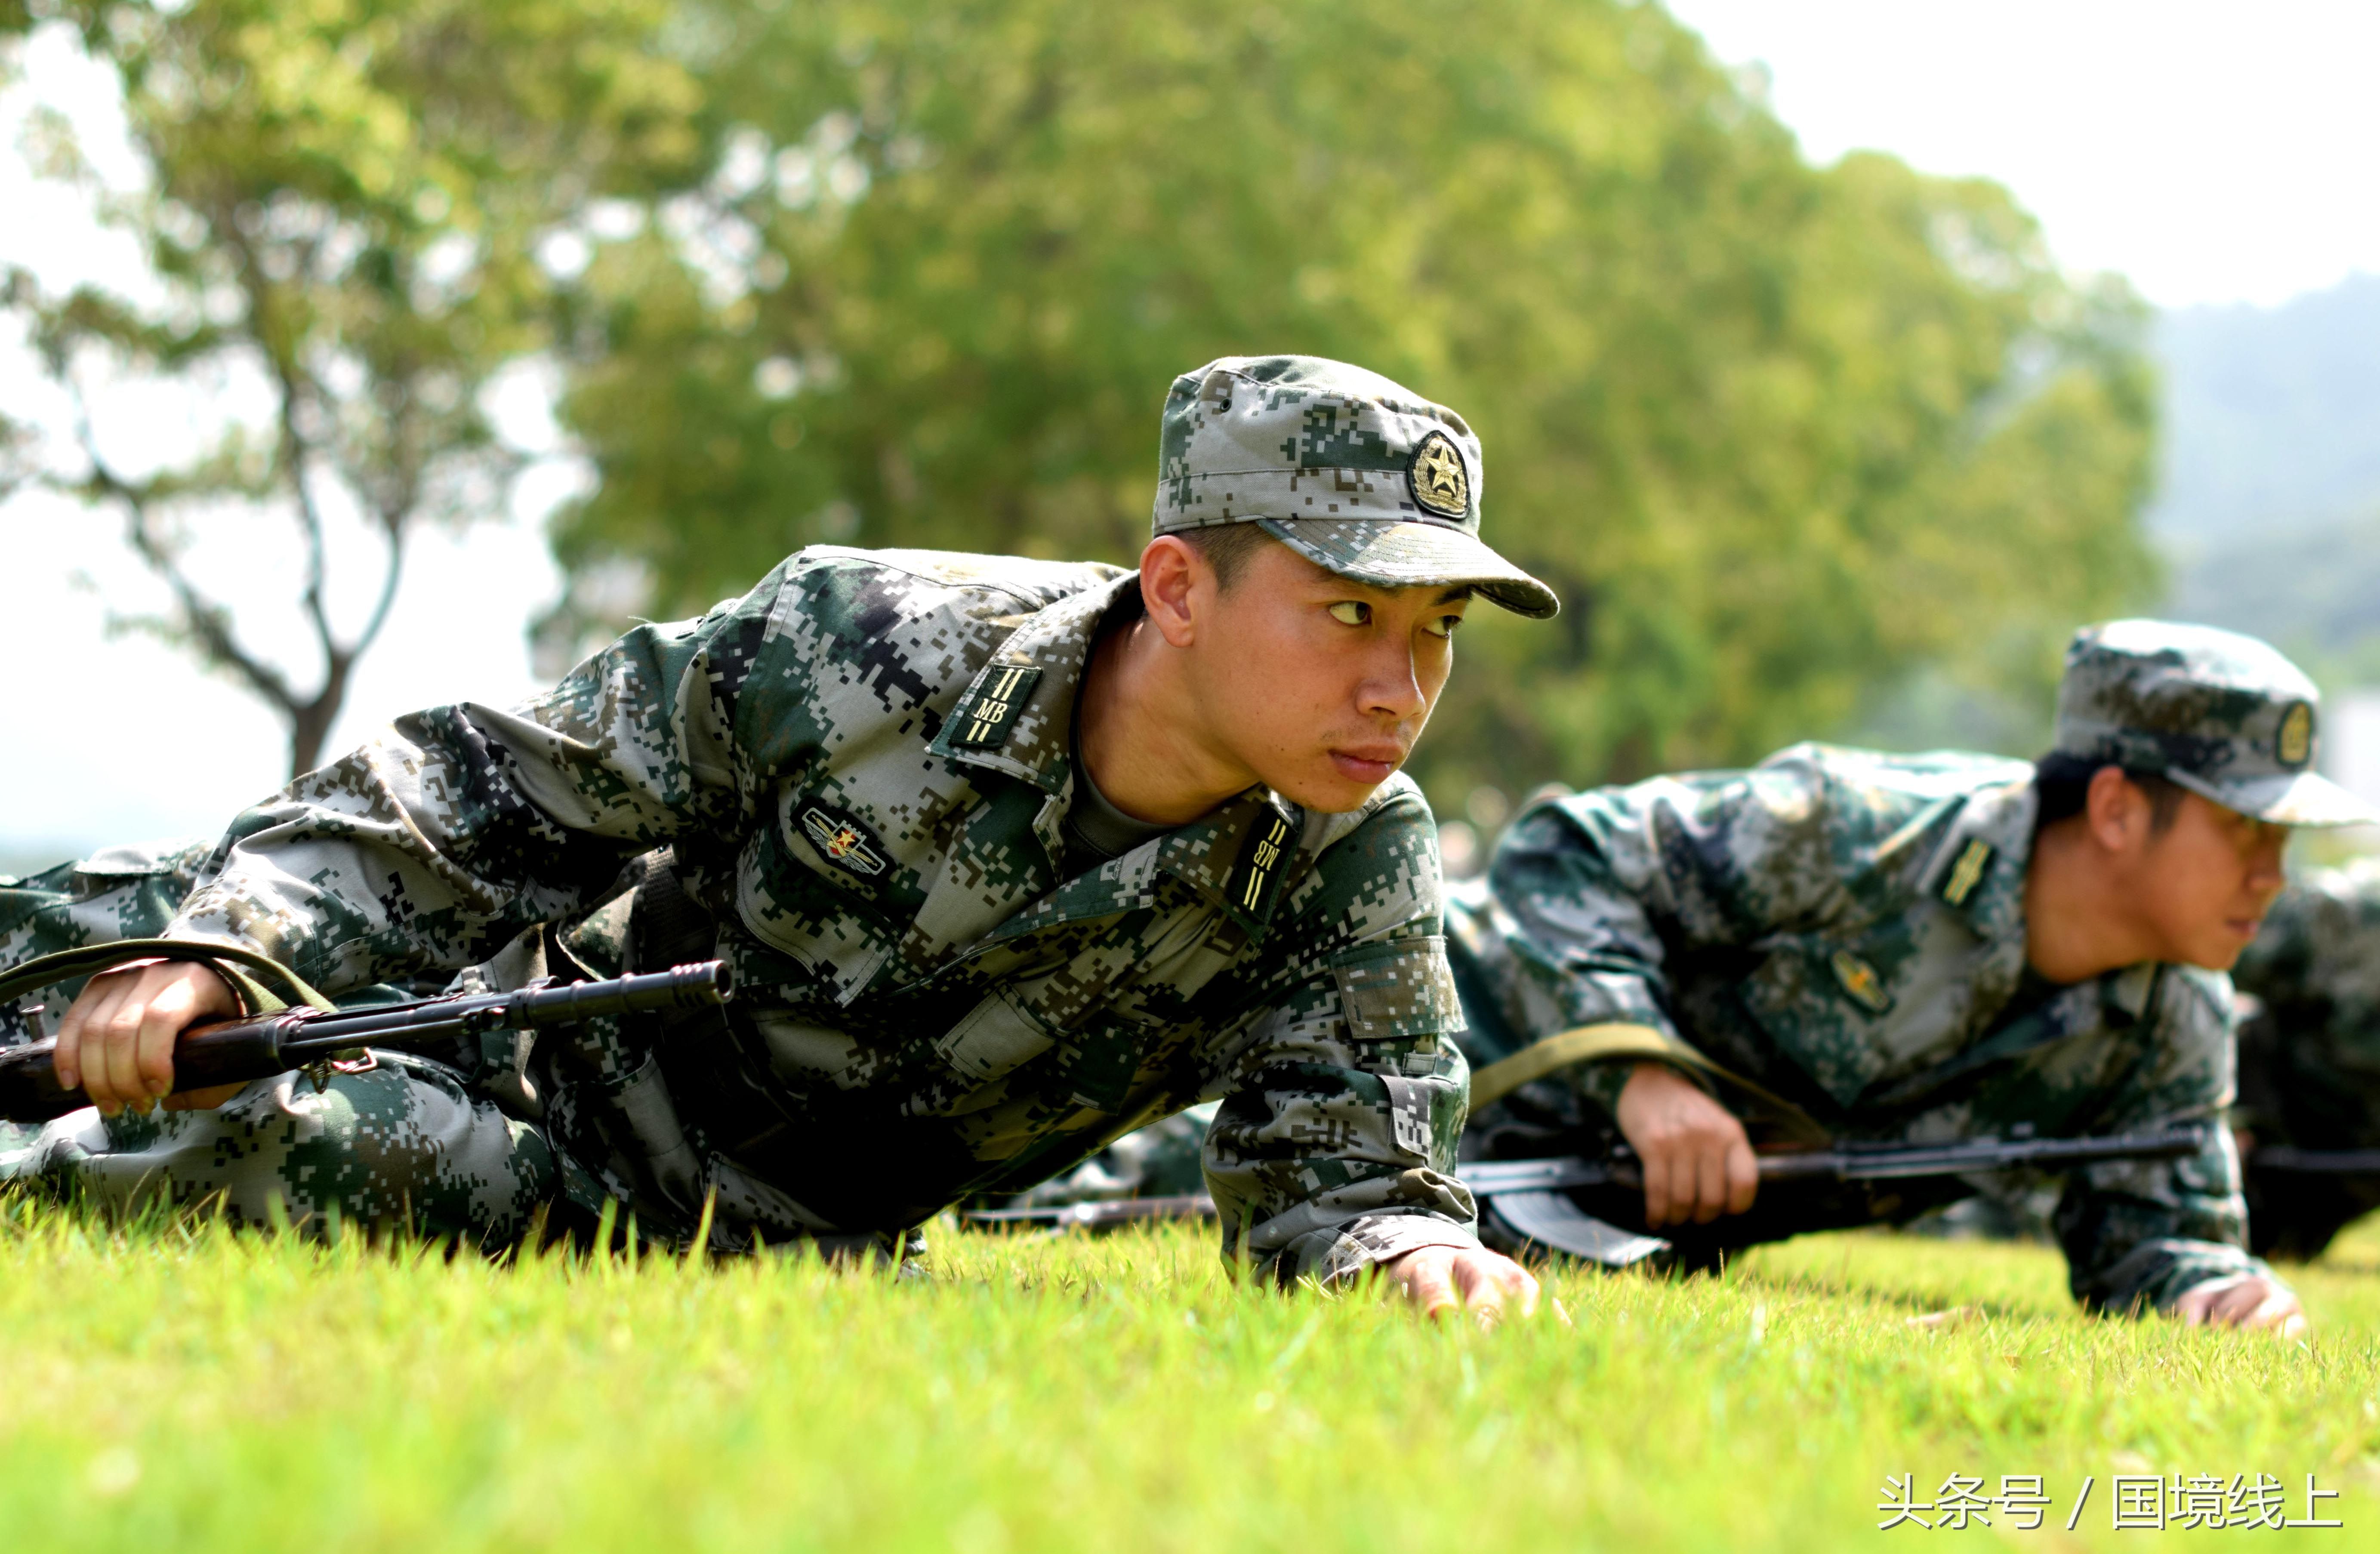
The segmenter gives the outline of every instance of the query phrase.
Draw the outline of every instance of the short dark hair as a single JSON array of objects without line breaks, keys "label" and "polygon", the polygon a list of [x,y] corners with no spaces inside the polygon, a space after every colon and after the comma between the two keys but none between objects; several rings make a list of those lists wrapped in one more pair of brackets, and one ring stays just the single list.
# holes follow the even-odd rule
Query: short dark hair
[{"label": "short dark hair", "polygon": [[2085,811],[2090,783],[2103,767],[2118,766],[2124,777],[2145,794],[2151,804],[2152,834],[2161,834],[2171,828],[2187,790],[2163,774],[2122,767],[2117,763],[2054,750],[2036,760],[2034,783],[2039,797],[2035,832]]},{"label": "short dark hair", "polygon": [[1220,590],[1228,591],[1265,543],[1279,542],[1257,522],[1232,522],[1174,531],[1204,558],[1216,576]]}]

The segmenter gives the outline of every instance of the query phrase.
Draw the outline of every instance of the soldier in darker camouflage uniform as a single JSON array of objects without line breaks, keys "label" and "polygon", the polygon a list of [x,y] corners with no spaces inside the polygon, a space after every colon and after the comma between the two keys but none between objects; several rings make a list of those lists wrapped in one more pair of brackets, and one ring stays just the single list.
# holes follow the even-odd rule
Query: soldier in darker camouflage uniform
[{"label": "soldier in darker camouflage uniform", "polygon": [[2274,1150],[2380,1151],[2380,860],[2368,859],[2295,880],[2277,899],[2263,930],[2231,972],[2246,1014],[2240,1030],[2240,1099],[2232,1118],[2246,1141],[2243,1164],[2251,1246],[2260,1253],[2297,1258],[2316,1257],[2342,1229],[2380,1205],[2380,1173],[2282,1169]]},{"label": "soldier in darker camouflage uniform", "polygon": [[[1612,1026],[1613,1056],[1548,1071],[1474,1114],[1465,1157],[1520,1158],[1563,1152],[1596,1135],[1623,1135],[1645,1162],[1645,1190],[1582,1192],[1581,1206],[1629,1229],[1657,1228],[1691,1258],[1812,1229],[1909,1219],[1939,1199],[1895,1184],[1835,1192],[1759,1189],[1744,1123],[1773,1136],[1789,1124],[1849,1142],[1933,1142],[2032,1128],[2047,1136],[2143,1130],[2220,1117],[2232,1090],[2228,967],[2281,884],[2282,827],[2363,821],[2366,807],[2311,771],[2317,691],[2264,643],[2210,629],[2134,620],[2082,631],[2070,650],[2053,753],[2035,766],[1977,756],[1897,757],[1815,746],[1791,747],[1750,771],[1670,777],[1543,803],[1521,818],[1500,844],[1484,891],[1451,903],[1450,922],[1475,1074],[1570,1027]],[[2076,1296],[2089,1306],[2293,1329],[2303,1322],[2292,1295],[2245,1251],[2238,1167],[2228,1132],[2209,1125],[2204,1149],[2180,1161],[2114,1161],[2072,1172],[2055,1217]]]},{"label": "soldier in darker camouflage uniform", "polygon": [[1204,1154],[1230,1257],[1279,1281],[1426,1268],[1488,1300],[1527,1279],[1475,1243],[1470,1200],[1448,1174],[1464,1103],[1457,1010],[1441,945],[1434,824],[1415,787],[1396,772],[1445,676],[1451,633],[1472,594],[1534,616],[1554,612],[1552,595],[1478,540],[1479,444],[1459,417],[1370,373],[1306,358],[1228,358],[1177,380],[1164,409],[1156,531],[1142,568],[816,547],[699,620],[637,628],[516,712],[465,703],[419,712],[237,819],[166,932],[255,947],[330,991],[453,971],[500,987],[541,972],[606,974],[715,952],[739,989],[730,1012],[650,1029],[603,1026],[493,1061],[503,1084],[392,1056],[316,1097],[289,1075],[161,1118],[115,1111],[164,1087],[173,1033],[224,1000],[205,975],[170,966],[97,979],[60,1026],[60,1079],[83,1082],[103,1108],[54,1124],[19,1169],[109,1196],[225,1194],[234,1212],[388,1220],[409,1208],[428,1229],[495,1243],[521,1234],[535,1213],[626,1203],[648,1232],[689,1239],[710,1204],[712,1243],[893,1244],[963,1195],[1022,1188],[1204,1097],[1221,1103]]}]

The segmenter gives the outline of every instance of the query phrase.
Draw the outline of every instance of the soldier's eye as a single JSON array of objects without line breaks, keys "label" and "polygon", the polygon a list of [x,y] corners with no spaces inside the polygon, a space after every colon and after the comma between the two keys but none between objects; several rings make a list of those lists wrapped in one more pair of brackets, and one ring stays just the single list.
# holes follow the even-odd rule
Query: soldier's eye
[{"label": "soldier's eye", "polygon": [[1450,614],[1427,620],[1423,623],[1423,629],[1429,634],[1441,638],[1451,638],[1462,622],[1463,617]]},{"label": "soldier's eye", "polygon": [[1334,603],[1329,607],[1329,612],[1335,620],[1349,626],[1357,626],[1369,624],[1371,617],[1370,606],[1366,602],[1349,601]]}]

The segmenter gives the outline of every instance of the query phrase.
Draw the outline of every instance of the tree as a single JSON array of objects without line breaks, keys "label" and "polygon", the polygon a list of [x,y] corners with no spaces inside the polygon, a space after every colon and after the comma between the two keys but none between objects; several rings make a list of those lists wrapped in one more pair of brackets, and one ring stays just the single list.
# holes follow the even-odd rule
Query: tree
[{"label": "tree", "polygon": [[[537,255],[558,225],[613,190],[641,192],[692,153],[690,79],[654,45],[669,11],[646,0],[193,0],[188,5],[58,0],[12,14],[0,4],[0,32],[65,25],[119,77],[129,136],[147,171],[140,188],[111,189],[93,177],[63,122],[47,126],[49,166],[91,187],[105,220],[133,235],[152,273],[137,297],[86,286],[52,297],[23,272],[7,275],[6,297],[67,405],[64,434],[42,443],[19,434],[15,476],[120,515],[130,548],[169,590],[164,613],[120,622],[177,641],[269,704],[289,725],[292,773],[315,765],[357,662],[376,639],[396,591],[408,537],[426,521],[465,521],[498,510],[516,459],[492,438],[482,396],[493,375],[547,339],[549,278]],[[239,547],[244,564],[298,546],[298,616],[314,662],[310,674],[260,645],[286,611],[239,611],[203,580],[192,552],[208,534]],[[167,384],[207,409],[196,453],[173,458],[128,415],[110,425],[110,392],[143,381]],[[359,622],[336,620],[334,553],[343,527],[375,536],[383,560]]]},{"label": "tree", "polygon": [[1417,771],[1443,799],[1479,783],[1590,782],[1752,756],[1782,740],[1838,729],[1921,667],[2040,691],[2067,626],[2139,595],[2152,571],[2133,520],[2148,478],[2153,411],[2137,303],[2114,281],[2079,289],[2058,276],[2031,220],[1996,186],[1926,178],[1881,155],[1813,168],[1756,97],[1658,7],[1586,0],[1321,8],[1226,0],[1194,11],[1073,0],[963,0],[925,7],[851,3],[698,9],[711,175],[595,249],[565,409],[601,471],[601,489],[560,524],[557,543],[581,577],[633,577],[648,609],[695,610],[808,541],[828,540],[1131,558],[1146,533],[1157,407],[1172,374],[1222,353],[1302,351],[1356,359],[1461,409],[1487,440],[1487,537],[1561,590],[1566,613],[1549,626],[1478,614]]}]

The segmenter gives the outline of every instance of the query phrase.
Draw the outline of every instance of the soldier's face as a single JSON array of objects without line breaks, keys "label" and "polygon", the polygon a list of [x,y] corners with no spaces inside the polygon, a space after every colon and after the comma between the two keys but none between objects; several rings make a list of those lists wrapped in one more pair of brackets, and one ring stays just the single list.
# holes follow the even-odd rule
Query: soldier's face
[{"label": "soldier's face", "polygon": [[1209,736],[1266,783],[1303,807],[1330,813],[1355,809],[1403,763],[1417,740],[1451,669],[1454,633],[1469,604],[1466,590],[1435,589],[1379,589],[1337,577],[1281,544],[1267,544],[1251,556],[1229,590],[1215,590],[1201,601],[1217,629],[1199,632],[1191,652]]},{"label": "soldier's face", "polygon": [[2185,793],[2169,830],[2148,837],[2138,855],[2135,901],[2165,945],[2156,959],[2228,970],[2256,935],[2264,917],[2285,882],[2282,862],[2289,829],[2252,819],[2192,793]]}]

